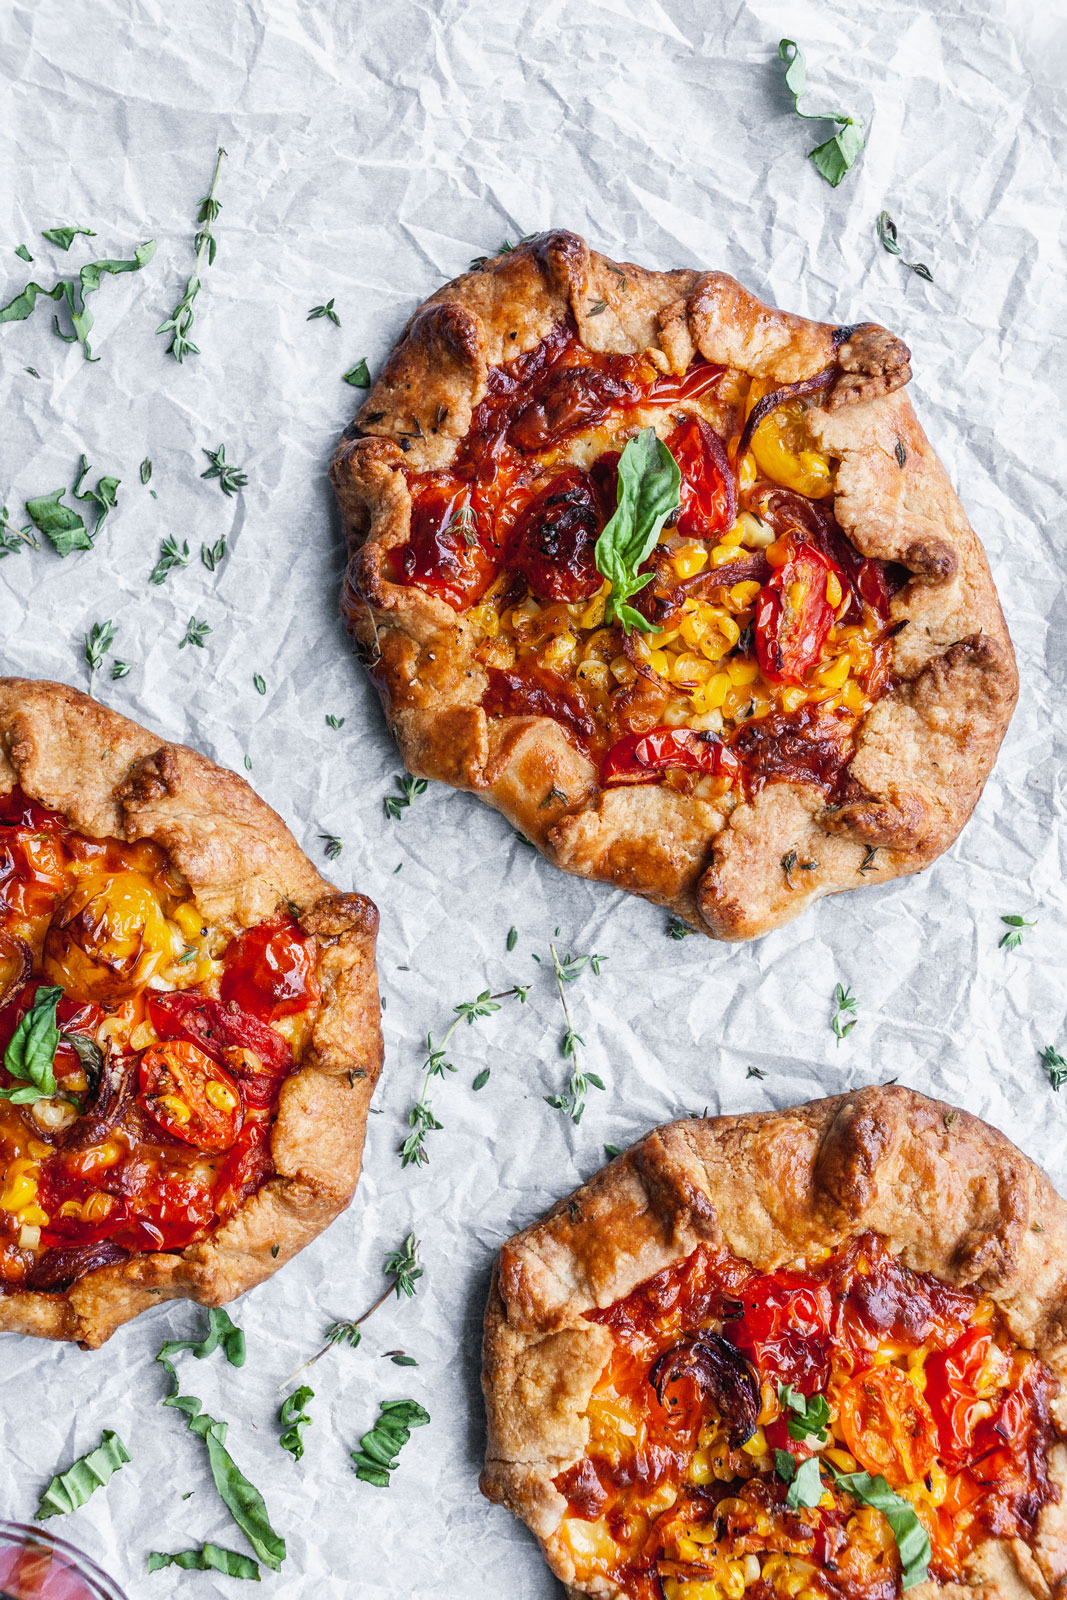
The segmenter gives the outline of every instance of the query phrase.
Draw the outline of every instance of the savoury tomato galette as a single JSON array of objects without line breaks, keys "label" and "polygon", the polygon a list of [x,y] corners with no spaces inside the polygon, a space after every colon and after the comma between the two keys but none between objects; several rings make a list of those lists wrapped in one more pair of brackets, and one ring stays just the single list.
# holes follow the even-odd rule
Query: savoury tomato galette
[{"label": "savoury tomato galette", "polygon": [[766,307],[723,273],[649,271],[594,254],[572,233],[547,233],[443,287],[414,314],[331,467],[351,552],[341,606],[411,771],[482,794],[561,868],[643,893],[717,938],[749,938],[790,919],[818,896],[920,870],[947,847],[973,811],[1017,697],[1014,657],[983,552],[902,390],[910,375],[908,349],[883,327],[824,325]]},{"label": "savoury tomato galette", "polygon": [[120,1324],[162,1298],[186,1296],[216,1306],[266,1278],[321,1231],[349,1203],[359,1175],[366,1115],[382,1060],[375,962],[376,908],[362,895],[340,893],[318,875],[278,816],[239,778],[188,748],[172,745],[63,684],[0,678],[0,1328],[99,1345]]},{"label": "savoury tomato galette", "polygon": [[888,1600],[905,1590],[1002,1600],[1051,1600],[1067,1584],[1067,1394],[1067,1210],[1042,1173],[997,1131],[967,1114],[903,1089],[884,1086],[784,1111],[679,1122],[656,1130],[501,1250],[485,1319],[483,1382],[490,1428],[482,1490],[526,1520],[571,1596],[669,1600]]}]

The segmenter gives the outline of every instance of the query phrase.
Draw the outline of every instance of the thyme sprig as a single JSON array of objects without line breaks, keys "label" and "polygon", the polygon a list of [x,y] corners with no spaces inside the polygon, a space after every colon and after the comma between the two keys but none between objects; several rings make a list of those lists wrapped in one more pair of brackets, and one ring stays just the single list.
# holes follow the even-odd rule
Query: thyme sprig
[{"label": "thyme sprig", "polygon": [[931,271],[924,263],[905,261],[898,239],[898,233],[896,225],[887,211],[883,210],[878,215],[876,226],[879,241],[887,252],[898,257],[906,268],[930,283],[934,282]]},{"label": "thyme sprig", "polygon": [[306,320],[313,320],[325,317],[337,326],[341,325],[339,316],[334,307],[334,298],[330,298],[325,304],[317,305],[309,310]]},{"label": "thyme sprig", "polygon": [[423,1063],[424,1079],[420,1098],[408,1113],[408,1125],[411,1130],[400,1147],[401,1164],[421,1166],[430,1160],[424,1142],[428,1132],[441,1130],[443,1125],[434,1117],[428,1092],[432,1078],[455,1072],[456,1068],[447,1060],[446,1051],[453,1034],[464,1020],[471,1026],[477,1020],[501,1010],[500,1001],[514,997],[524,1004],[530,986],[514,985],[504,991],[493,994],[486,988],[474,1000],[462,1002],[454,1007],[455,1019],[446,1030],[439,1043],[435,1045],[431,1034],[427,1034],[427,1055]]},{"label": "thyme sprig", "polygon": [[188,621],[185,634],[177,647],[181,649],[188,645],[204,648],[206,637],[211,634],[213,630],[205,620],[197,619],[194,614]]},{"label": "thyme sprig", "polygon": [[247,474],[225,461],[225,445],[221,443],[217,450],[213,451],[203,448],[202,452],[207,456],[211,464],[200,476],[204,479],[218,479],[223,493],[230,497],[248,484]]},{"label": "thyme sprig", "polygon": [[201,273],[206,255],[208,266],[214,263],[217,243],[209,228],[216,221],[222,206],[215,197],[222,159],[227,152],[219,146],[210,190],[201,202],[197,217],[199,228],[194,240],[195,256],[194,269],[186,284],[182,298],[170,316],[156,330],[156,334],[173,333],[168,350],[180,364],[185,355],[199,353],[199,347],[189,339],[194,320],[193,306],[201,286]]},{"label": "thyme sprig", "polygon": [[403,774],[395,779],[399,794],[385,796],[383,802],[385,815],[392,820],[400,820],[402,812],[411,805],[414,798],[427,790],[427,779],[413,777],[409,774]]},{"label": "thyme sprig", "polygon": [[180,548],[174,536],[167,536],[162,542],[159,557],[149,577],[149,584],[157,586],[162,585],[171,571],[177,567],[183,567],[189,565],[190,553],[188,541],[184,541]]},{"label": "thyme sprig", "polygon": [[8,508],[3,505],[0,509],[0,559],[9,554],[18,553],[24,545],[34,549],[41,549],[40,541],[34,536],[32,524],[19,529],[10,522]]},{"label": "thyme sprig", "polygon": [[549,946],[554,974],[566,1024],[561,1043],[562,1056],[572,1064],[571,1077],[565,1092],[558,1096],[545,1096],[546,1102],[555,1109],[564,1111],[577,1126],[584,1114],[586,1089],[591,1086],[604,1091],[605,1085],[597,1074],[585,1071],[581,1067],[578,1046],[585,1047],[585,1041],[575,1029],[566,994],[566,985],[572,982],[589,966],[594,973],[599,975],[603,958],[595,954],[577,956],[568,954],[561,962],[553,942]]},{"label": "thyme sprig", "polygon": [[1067,1060],[1050,1044],[1041,1054],[1042,1067],[1048,1076],[1051,1088],[1057,1092],[1067,1081]]},{"label": "thyme sprig", "polygon": [[362,1336],[362,1325],[395,1293],[397,1299],[412,1298],[417,1294],[417,1282],[424,1274],[419,1255],[420,1243],[410,1232],[398,1250],[390,1252],[385,1258],[383,1269],[389,1281],[385,1288],[364,1313],[354,1319],[333,1321],[326,1327],[326,1341],[320,1349],[278,1387],[285,1388],[336,1345],[345,1344],[354,1349],[359,1346]]},{"label": "thyme sprig", "polygon": [[91,629],[84,637],[84,648],[85,660],[89,668],[89,695],[93,692],[95,674],[101,665],[104,658],[111,648],[118,630],[116,624],[111,620],[93,623]]},{"label": "thyme sprig", "polygon": [[1015,914],[1001,915],[1000,920],[1007,926],[1007,930],[999,940],[998,947],[1010,952],[1014,950],[1021,944],[1023,937],[1023,930],[1036,925],[1036,921],[1026,921],[1022,916]]},{"label": "thyme sprig", "polygon": [[831,1028],[839,1044],[852,1031],[858,1020],[856,1013],[858,1002],[852,995],[850,987],[843,987],[839,982],[835,988],[833,1000],[835,1009],[831,1018]]}]

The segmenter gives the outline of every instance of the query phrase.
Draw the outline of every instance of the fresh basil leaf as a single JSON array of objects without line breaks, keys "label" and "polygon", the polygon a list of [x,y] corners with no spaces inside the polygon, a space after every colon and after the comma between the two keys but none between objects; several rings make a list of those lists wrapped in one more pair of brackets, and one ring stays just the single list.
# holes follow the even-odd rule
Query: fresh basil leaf
[{"label": "fresh basil leaf", "polygon": [[911,1505],[892,1490],[883,1475],[872,1475],[864,1471],[845,1475],[834,1470],[834,1478],[839,1487],[884,1515],[892,1531],[899,1551],[902,1568],[902,1588],[907,1589],[926,1581],[931,1554],[931,1547],[928,1533]]},{"label": "fresh basil leaf", "polygon": [[45,239],[54,244],[64,251],[69,251],[74,238],[79,235],[85,235],[89,237],[96,237],[95,231],[84,227],[76,226],[58,226],[52,229],[42,230],[42,235]]},{"label": "fresh basil leaf", "polygon": [[[105,1066],[105,1055],[96,1042],[83,1035],[63,1031],[60,1038],[75,1050],[88,1078],[91,1087],[96,1087]],[[124,676],[124,673],[116,674],[113,667],[112,677]]]},{"label": "fresh basil leaf", "polygon": [[613,584],[605,609],[605,622],[618,618],[624,628],[637,627],[642,631],[651,631],[651,625],[625,602],[651,580],[652,574],[639,575],[638,569],[654,547],[666,519],[680,506],[681,473],[672,454],[650,426],[626,444],[619,461],[618,507],[596,541],[595,558],[598,571]]},{"label": "fresh basil leaf", "polygon": [[94,547],[79,512],[62,503],[66,490],[62,487],[49,494],[26,501],[26,511],[36,527],[52,544],[59,556],[64,557],[76,550],[86,550]]},{"label": "fresh basil leaf", "polygon": [[351,1452],[357,1477],[377,1487],[389,1487],[391,1473],[397,1468],[400,1449],[407,1443],[412,1428],[428,1424],[431,1418],[422,1406],[411,1400],[381,1402],[379,1418],[373,1428],[360,1439],[360,1450]]},{"label": "fresh basil leaf", "polygon": [[65,295],[65,281],[62,280],[51,289],[45,289],[34,281],[30,283],[4,307],[0,308],[0,323],[26,320],[33,312],[38,295],[57,301]]},{"label": "fresh basil leaf", "polygon": [[156,1358],[170,1377],[173,1387],[163,1404],[181,1412],[186,1417],[188,1429],[204,1441],[215,1485],[222,1501],[262,1562],[277,1571],[286,1555],[285,1541],[272,1527],[262,1495],[239,1470],[226,1448],[227,1425],[203,1412],[199,1398],[181,1395],[177,1374],[170,1357],[188,1349],[200,1360],[221,1346],[228,1361],[235,1366],[241,1366],[245,1358],[244,1334],[233,1324],[224,1310],[214,1308],[209,1311],[208,1333],[202,1340],[170,1341],[164,1344]]},{"label": "fresh basil leaf", "polygon": [[32,1006],[20,1020],[5,1051],[3,1065],[12,1077],[32,1086],[36,1092],[31,1095],[25,1090],[0,1091],[4,1098],[12,1099],[17,1103],[28,1103],[29,1099],[44,1098],[55,1095],[57,1088],[53,1067],[60,1036],[56,1018],[57,1003],[63,994],[62,988],[42,986],[37,992]]},{"label": "fresh basil leaf", "polygon": [[282,1425],[279,1443],[298,1461],[304,1454],[303,1430],[314,1421],[307,1413],[307,1403],[314,1398],[314,1392],[309,1386],[303,1385],[283,1400],[278,1419]]},{"label": "fresh basil leaf", "polygon": [[795,113],[803,119],[830,122],[839,125],[839,131],[824,143],[816,147],[808,153],[821,174],[835,188],[855,162],[864,147],[862,124],[856,119],[841,113],[831,112],[810,114],[800,111],[799,99],[806,91],[806,65],[803,53],[794,41],[782,38],[779,43],[779,59],[786,63],[785,84],[793,98]]},{"label": "fresh basil leaf", "polygon": [[188,1550],[172,1554],[152,1551],[148,1557],[147,1569],[149,1573],[173,1566],[186,1570],[208,1571],[213,1570],[231,1577],[260,1581],[259,1566],[251,1558],[215,1544],[206,1543],[198,1550]]},{"label": "fresh basil leaf", "polygon": [[82,492],[82,484],[91,469],[84,454],[80,458],[79,471],[71,491],[73,498],[93,503],[97,508],[97,519],[92,538],[96,536],[109,511],[115,507],[117,500],[117,491],[121,481],[112,476],[103,476],[99,478],[95,489]]},{"label": "fresh basil leaf", "polygon": [[371,387],[371,379],[366,358],[360,358],[343,376],[343,381],[355,387],[367,389]]},{"label": "fresh basil leaf", "polygon": [[808,1398],[791,1386],[778,1384],[778,1398],[782,1409],[794,1412],[795,1416],[787,1419],[787,1430],[792,1438],[801,1442],[811,1434],[821,1443],[826,1443],[830,1412],[828,1401],[824,1395],[814,1395]]},{"label": "fresh basil leaf", "polygon": [[793,1509],[815,1507],[821,1498],[823,1491],[818,1457],[812,1456],[798,1465],[789,1451],[775,1450],[775,1464],[779,1477],[790,1484],[786,1497],[786,1505]]},{"label": "fresh basil leaf", "polygon": [[116,1432],[105,1429],[99,1446],[74,1462],[65,1472],[54,1477],[42,1496],[35,1515],[35,1520],[44,1520],[56,1514],[67,1514],[83,1507],[94,1492],[108,1483],[116,1471],[132,1459]]},{"label": "fresh basil leaf", "polygon": [[245,1337],[241,1329],[235,1326],[226,1311],[221,1308],[210,1308],[208,1312],[209,1324],[207,1335],[201,1340],[170,1341],[164,1344],[157,1359],[168,1363],[173,1355],[189,1350],[198,1359],[204,1359],[221,1346],[227,1361],[232,1365],[239,1368],[244,1364],[246,1353]]}]

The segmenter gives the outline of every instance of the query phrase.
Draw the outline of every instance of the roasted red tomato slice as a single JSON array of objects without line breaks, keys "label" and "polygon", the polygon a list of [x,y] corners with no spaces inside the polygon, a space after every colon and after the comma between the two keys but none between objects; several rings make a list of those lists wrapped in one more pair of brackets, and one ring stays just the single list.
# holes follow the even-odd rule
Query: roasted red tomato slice
[{"label": "roasted red tomato slice", "polygon": [[709,539],[731,527],[737,516],[737,493],[735,477],[723,442],[710,426],[700,418],[690,416],[684,420],[666,442],[681,471],[681,503],[676,524],[678,531],[687,538]]},{"label": "roasted red tomato slice", "polygon": [[314,979],[312,953],[294,921],[286,918],[275,918],[250,928],[231,942],[223,957],[224,971],[220,986],[222,1003],[233,1002],[245,1011],[268,1022],[303,1011],[318,998],[318,989]]},{"label": "roasted red tomato slice", "polygon": [[412,482],[411,526],[408,542],[399,551],[399,564],[402,581],[437,595],[458,611],[473,605],[490,585],[496,573],[496,565],[479,536],[477,519],[469,501],[469,486],[449,473],[436,473]]},{"label": "roasted red tomato slice", "polygon": [[139,1101],[144,1111],[166,1134],[208,1153],[231,1149],[244,1123],[244,1113],[241,1092],[236,1080],[195,1044],[173,1039],[145,1051],[139,1066]]},{"label": "roasted red tomato slice", "polygon": [[756,601],[755,632],[757,657],[763,673],[774,681],[801,684],[812,667],[817,663],[834,619],[836,607],[831,598],[836,591],[839,605],[844,588],[843,577],[836,565],[813,547],[790,536],[786,542],[786,558],[760,593]]},{"label": "roasted red tomato slice", "polygon": [[848,1448],[867,1471],[882,1474],[893,1489],[918,1480],[927,1472],[937,1451],[938,1435],[934,1419],[923,1395],[900,1369],[888,1364],[859,1373],[842,1388],[839,1399],[840,1421]]},{"label": "roasted red tomato slice", "polygon": [[947,1350],[931,1354],[924,1365],[926,1384],[925,1393],[937,1423],[942,1455],[949,1461],[961,1461],[973,1447],[976,1426],[988,1410],[988,1406],[980,1406],[977,1388],[979,1376],[990,1352],[993,1335],[988,1327],[971,1327]]},{"label": "roasted red tomato slice", "polygon": [[532,591],[544,600],[571,603],[590,598],[600,587],[602,580],[593,553],[601,528],[597,492],[589,473],[572,466],[549,484],[521,513],[513,529],[511,565],[526,577]]},{"label": "roasted red tomato slice", "polygon": [[152,1023],[163,1039],[185,1039],[196,1044],[215,1060],[226,1065],[240,1080],[246,1105],[262,1109],[271,1104],[278,1090],[280,1080],[292,1067],[291,1047],[269,1025],[241,1010],[233,1003],[227,1005],[197,994],[149,993],[148,1008]]},{"label": "roasted red tomato slice", "polygon": [[602,785],[660,781],[670,767],[718,776],[734,776],[740,768],[736,757],[713,733],[683,728],[657,727],[644,734],[632,734],[618,742],[608,751],[601,774]]},{"label": "roasted red tomato slice", "polygon": [[738,1295],[744,1309],[740,1318],[724,1327],[724,1336],[750,1357],[760,1374],[797,1387],[806,1396],[824,1388],[829,1372],[829,1332],[833,1302],[827,1285],[784,1274],[753,1279]]}]

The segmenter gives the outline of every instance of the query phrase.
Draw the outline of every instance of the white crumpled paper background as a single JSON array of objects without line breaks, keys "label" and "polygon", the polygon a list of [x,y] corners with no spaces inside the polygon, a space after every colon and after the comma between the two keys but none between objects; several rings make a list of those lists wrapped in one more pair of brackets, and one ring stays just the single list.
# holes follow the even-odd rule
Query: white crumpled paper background
[{"label": "white crumpled paper background", "polygon": [[[129,677],[97,682],[108,705],[243,771],[321,863],[323,833],[344,841],[332,875],[378,902],[387,1066],[370,1125],[364,1176],[352,1210],[294,1264],[235,1308],[250,1351],[243,1371],[184,1357],[184,1387],[231,1424],[230,1447],[289,1543],[283,1574],[263,1581],[285,1597],[547,1596],[559,1593],[526,1531],[476,1491],[483,1438],[478,1342],[490,1266],[499,1244],[601,1165],[604,1141],[622,1145],[676,1114],[771,1108],[889,1078],[955,1100],[1004,1129],[1065,1186],[1067,1095],[1051,1092],[1038,1052],[1067,1044],[1063,867],[1067,592],[1063,584],[1065,9],[1018,4],[633,0],[360,4],[304,1],[8,0],[0,9],[0,296],[155,237],[159,253],[143,273],[107,280],[94,302],[96,366],[50,334],[51,304],[0,332],[0,496],[20,523],[23,500],[72,481],[80,453],[123,484],[94,551],[60,560],[48,549],[0,560],[0,671],[86,683],[81,639],[94,620],[114,619]],[[416,303],[503,239],[562,224],[621,260],[723,267],[783,307],[841,323],[873,318],[902,333],[914,352],[913,400],[987,548],[1019,654],[1023,694],[996,771],[962,840],[926,875],[827,901],[795,924],[745,948],[666,938],[666,915],[636,899],[555,873],[478,801],[434,785],[394,822],[382,813],[401,763],[337,616],[342,548],[325,472],[332,446],[361,398],[340,377],[362,355],[375,371]],[[166,1410],[158,1344],[198,1329],[203,1313],[179,1303],[137,1320],[97,1355],[12,1336],[0,1338],[0,1515],[28,1519],[48,1478],[115,1427],[134,1459],[82,1512],[51,1525],[94,1554],[135,1599],[240,1592],[235,1580],[170,1571],[146,1577],[146,1552],[243,1541],[214,1494],[200,1443]],[[328,1319],[360,1313],[382,1289],[382,1258],[414,1229],[426,1268],[416,1300],[384,1306],[357,1352],[339,1348],[317,1365],[306,1458],[296,1465],[277,1447],[277,1383],[318,1346]],[[453,1036],[454,1075],[434,1086],[430,1166],[402,1171],[397,1157],[429,1030],[439,1037],[458,1001],[529,980],[530,997]],[[836,191],[805,156],[830,129],[794,117],[776,54],[783,33],[808,54],[811,108],[843,108],[867,122],[867,151]],[[559,950],[607,957],[569,990],[588,1065],[606,1082],[576,1129],[543,1101],[566,1082],[560,1009],[542,958],[557,927]],[[191,271],[194,216],[223,144],[217,263],[205,271],[193,336],[203,352],[178,367],[154,333]],[[347,1457],[387,1397],[424,1402],[433,1423],[412,1436],[388,1492],[357,1482]],[[873,224],[884,207],[936,280],[928,286],[879,247]],[[220,440],[250,482],[232,501],[198,476]],[[164,534],[189,541],[194,560],[156,589],[146,583]],[[839,1047],[828,1025],[835,983],[852,986],[860,1020]],[[58,222],[95,228],[64,256],[39,237]],[[1037,919],[1014,954],[998,949],[1004,912]],[[190,614],[210,623],[205,649],[177,648]],[[214,576],[195,558],[222,534],[231,554]],[[343,326],[305,316],[332,295]],[[405,1371],[381,1357],[400,1346],[420,1362]],[[156,500],[137,477],[148,455]]]}]

